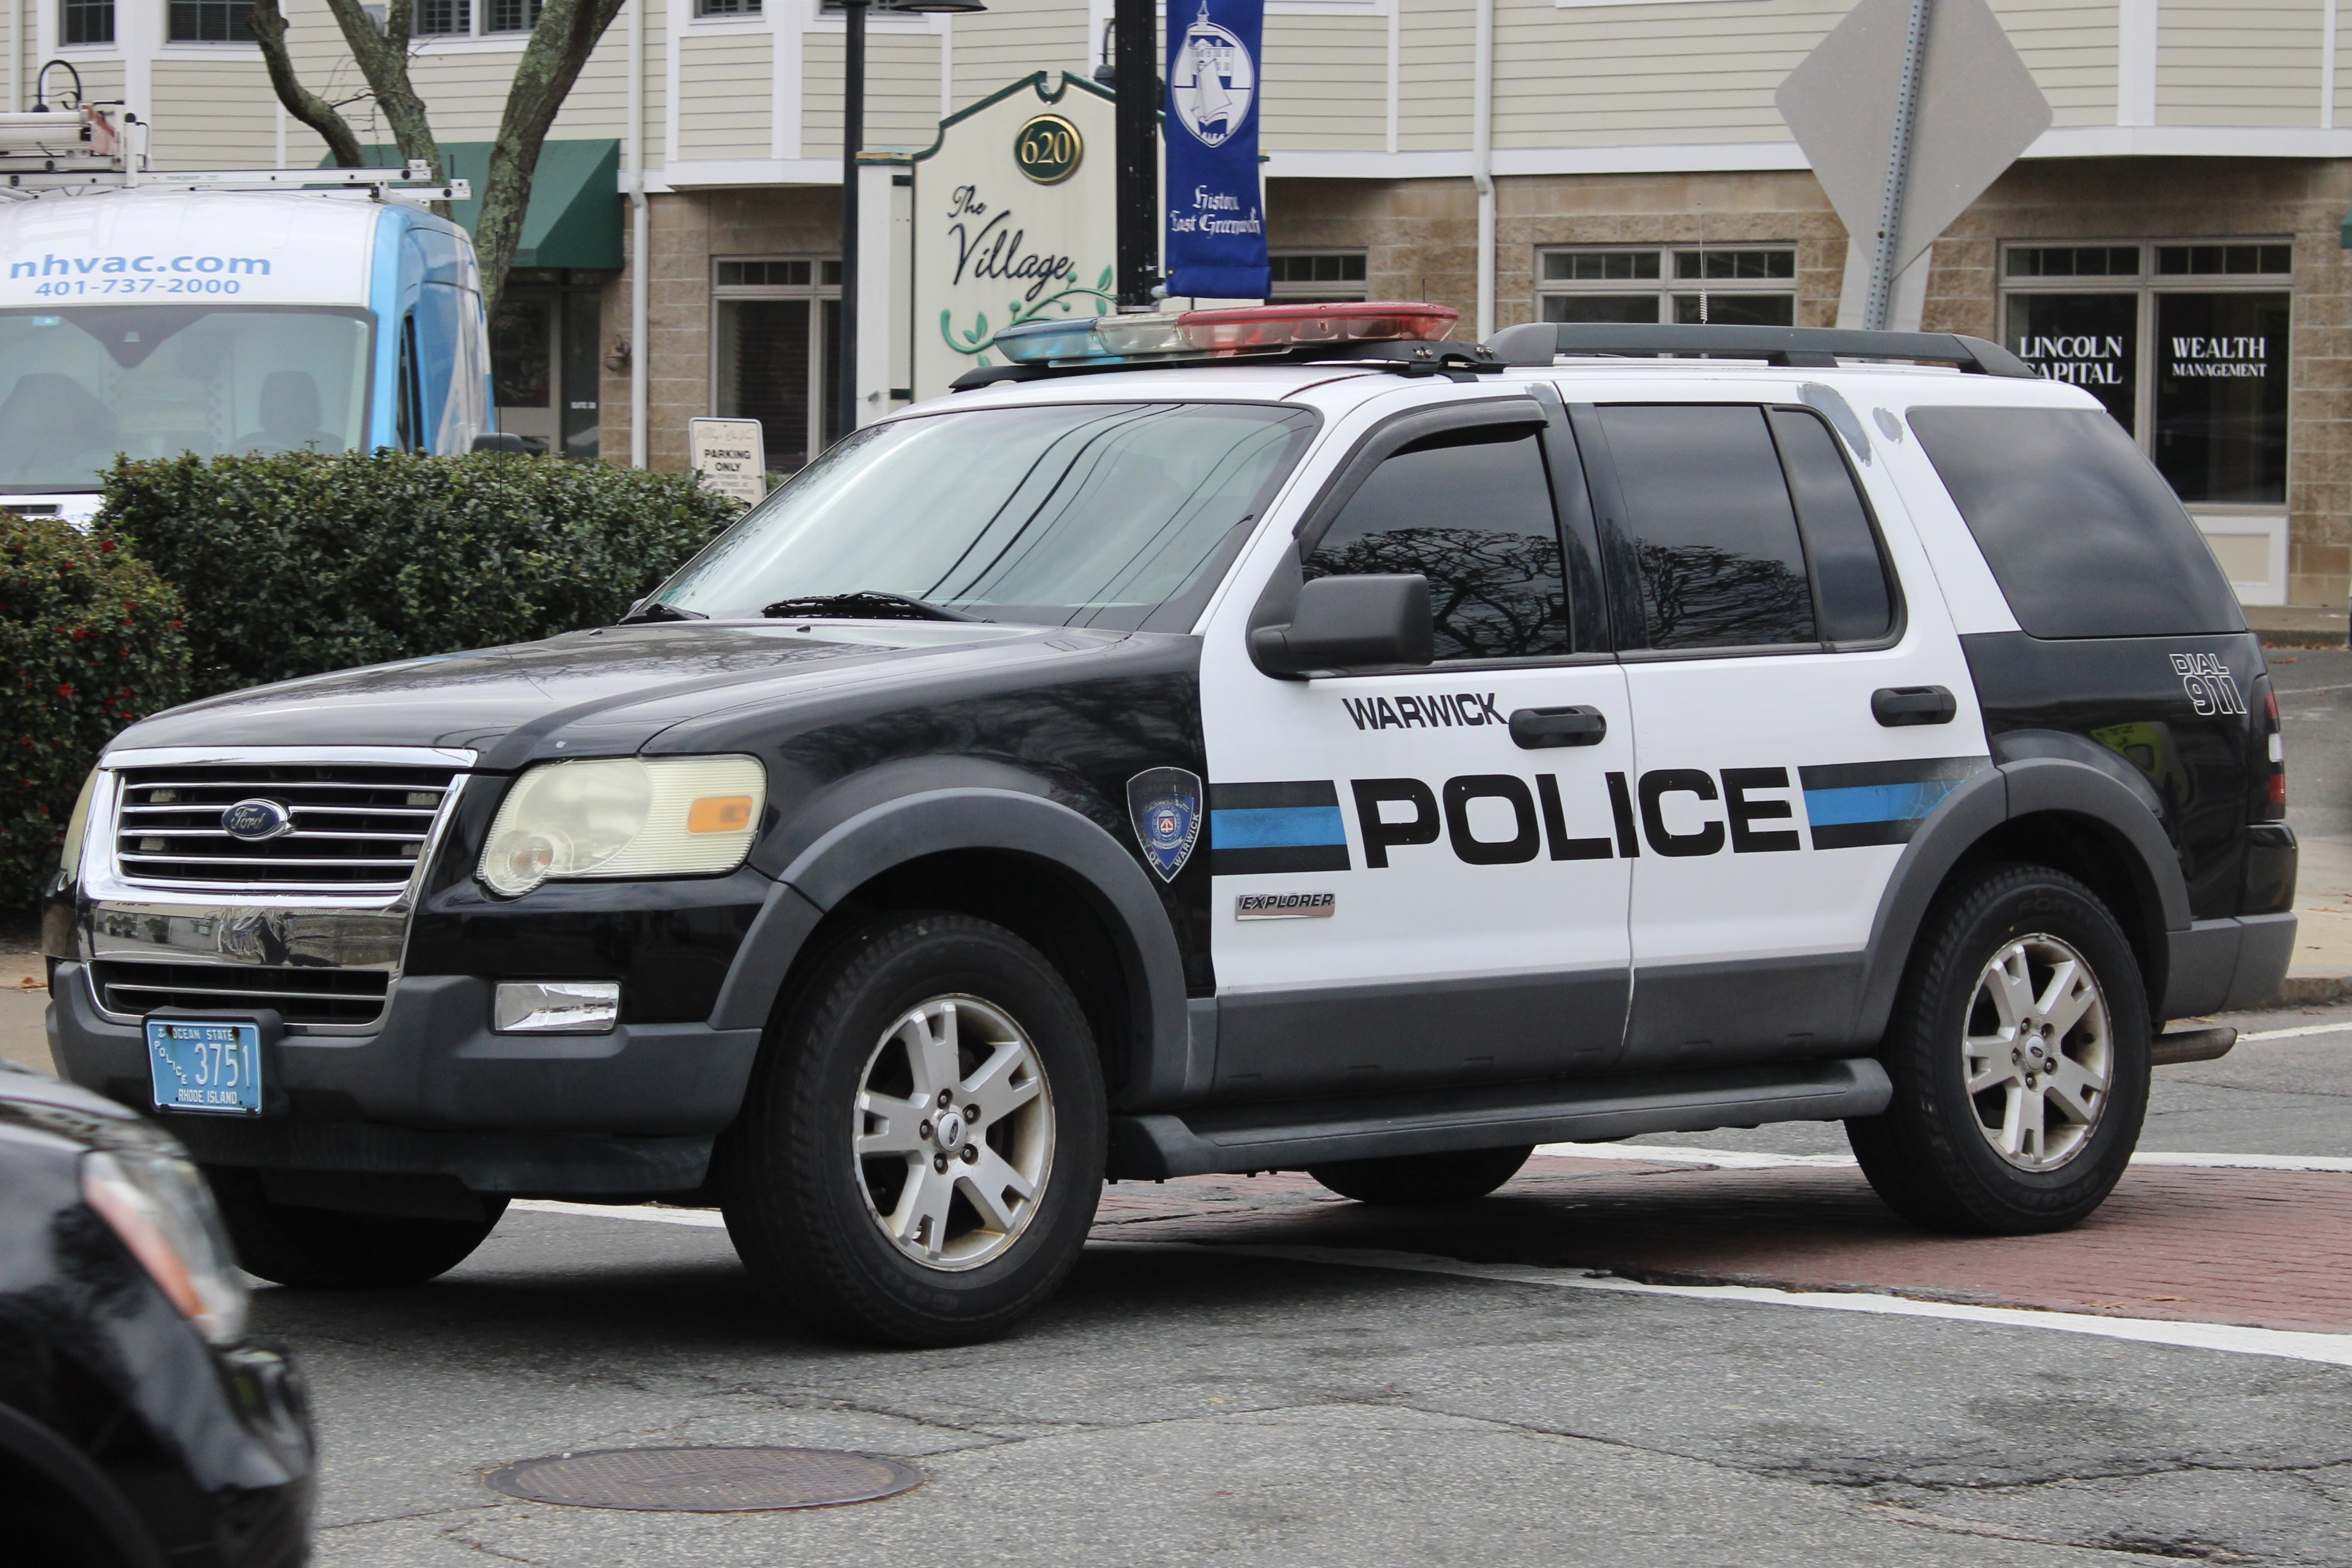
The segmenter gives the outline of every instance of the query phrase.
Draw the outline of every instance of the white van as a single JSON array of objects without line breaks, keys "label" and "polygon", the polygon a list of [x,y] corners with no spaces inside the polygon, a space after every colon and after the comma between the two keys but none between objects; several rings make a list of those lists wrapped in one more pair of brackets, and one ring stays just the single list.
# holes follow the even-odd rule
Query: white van
[{"label": "white van", "polygon": [[387,448],[462,453],[493,426],[487,326],[475,254],[462,227],[415,206],[353,193],[131,189],[46,195],[0,205],[0,509],[85,521],[96,511],[104,471],[114,458]]}]

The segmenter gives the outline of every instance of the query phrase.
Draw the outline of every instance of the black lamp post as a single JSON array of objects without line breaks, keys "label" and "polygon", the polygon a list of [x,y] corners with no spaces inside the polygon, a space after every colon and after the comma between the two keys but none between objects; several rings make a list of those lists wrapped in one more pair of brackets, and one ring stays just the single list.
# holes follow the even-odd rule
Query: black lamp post
[{"label": "black lamp post", "polygon": [[845,26],[840,313],[835,383],[835,414],[844,436],[855,431],[857,422],[857,362],[859,189],[857,158],[863,143],[866,23],[868,8],[905,14],[969,14],[985,11],[984,0],[843,0]]}]

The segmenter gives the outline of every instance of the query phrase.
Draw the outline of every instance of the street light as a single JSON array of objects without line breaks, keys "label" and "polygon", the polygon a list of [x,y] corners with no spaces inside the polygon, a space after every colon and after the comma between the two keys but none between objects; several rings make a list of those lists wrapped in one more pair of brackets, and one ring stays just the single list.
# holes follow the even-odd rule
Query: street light
[{"label": "street light", "polygon": [[865,36],[866,11],[872,9],[902,14],[972,14],[987,10],[982,0],[842,0],[845,29],[841,264],[842,273],[835,393],[836,416],[844,436],[854,431],[857,424],[857,354],[859,193],[857,154],[862,150],[865,85]]}]

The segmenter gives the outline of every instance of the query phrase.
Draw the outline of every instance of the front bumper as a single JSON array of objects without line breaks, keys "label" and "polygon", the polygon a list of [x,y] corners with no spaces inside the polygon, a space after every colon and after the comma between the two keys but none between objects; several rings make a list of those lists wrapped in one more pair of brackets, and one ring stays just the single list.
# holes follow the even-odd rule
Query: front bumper
[{"label": "front bumper", "polygon": [[[699,1184],[712,1137],[737,1115],[759,1047],[761,1029],[719,1029],[702,1023],[623,1024],[603,1036],[514,1036],[490,1033],[492,980],[474,976],[412,974],[398,981],[379,1026],[371,1034],[289,1034],[277,1042],[264,1070],[287,1095],[288,1115],[260,1121],[179,1113],[163,1118],[201,1162],[296,1169],[451,1174],[483,1193],[678,1191]],[[142,1026],[111,1021],[98,1011],[84,963],[58,963],[47,1016],[52,1053],[63,1076],[131,1107],[153,1109]]]}]

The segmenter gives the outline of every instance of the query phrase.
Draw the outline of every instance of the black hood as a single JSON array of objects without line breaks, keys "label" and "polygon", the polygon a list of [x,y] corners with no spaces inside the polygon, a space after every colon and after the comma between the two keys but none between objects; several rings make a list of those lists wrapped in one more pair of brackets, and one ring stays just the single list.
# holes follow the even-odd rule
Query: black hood
[{"label": "black hood", "polygon": [[947,658],[962,664],[1064,634],[1045,627],[961,623],[655,624],[575,633],[541,642],[368,667],[228,693],[170,710],[125,730],[108,748],[169,746],[422,746],[474,750],[486,768],[515,767],[544,752],[573,756],[627,754],[675,723],[751,703],[788,700],[799,691],[818,694],[848,680],[919,679]]}]

